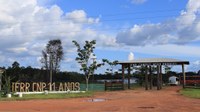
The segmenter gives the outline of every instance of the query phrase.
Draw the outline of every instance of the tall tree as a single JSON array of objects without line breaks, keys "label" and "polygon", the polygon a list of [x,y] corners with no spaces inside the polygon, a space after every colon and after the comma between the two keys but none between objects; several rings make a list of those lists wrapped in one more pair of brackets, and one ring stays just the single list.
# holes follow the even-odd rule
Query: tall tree
[{"label": "tall tree", "polygon": [[50,40],[46,46],[46,49],[42,51],[42,56],[41,63],[42,63],[44,68],[48,71],[47,74],[49,74],[49,81],[52,82],[52,78],[53,72],[55,72],[59,71],[60,65],[60,63],[63,58],[64,53],[63,50],[62,43],[60,39],[56,39],[54,40]]},{"label": "tall tree", "polygon": [[85,41],[85,44],[82,49],[80,45],[78,42],[74,41],[72,41],[77,48],[77,52],[78,56],[76,57],[76,61],[81,65],[81,69],[80,70],[84,72],[86,81],[86,91],[88,91],[88,85],[90,76],[93,75],[94,71],[103,64],[98,64],[96,60],[93,60],[91,64],[90,61],[92,53],[94,57],[96,55],[93,52],[95,48],[96,41],[94,40],[91,41]]},{"label": "tall tree", "polygon": [[12,66],[9,71],[10,71],[10,74],[7,75],[9,75],[14,78],[12,79],[15,81],[20,81],[20,75],[21,69],[20,64],[16,61],[14,61],[12,65]]},{"label": "tall tree", "polygon": [[14,63],[13,61],[12,68],[19,68],[20,64],[16,61]]}]

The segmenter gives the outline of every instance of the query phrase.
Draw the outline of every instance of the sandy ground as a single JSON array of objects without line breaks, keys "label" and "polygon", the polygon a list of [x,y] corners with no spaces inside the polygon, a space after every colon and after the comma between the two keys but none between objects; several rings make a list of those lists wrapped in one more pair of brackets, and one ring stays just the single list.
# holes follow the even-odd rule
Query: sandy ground
[{"label": "sandy ground", "polygon": [[[0,112],[200,112],[200,99],[194,99],[185,97],[181,95],[178,91],[179,91],[181,87],[169,87],[161,90],[160,91],[154,90],[145,91],[144,89],[131,90],[121,91],[108,92],[98,93],[93,97],[91,98],[77,98],[73,99],[53,100],[42,100],[20,101],[4,101],[0,102]],[[99,98],[106,99],[105,101],[99,102],[93,102],[89,101],[93,98]]]}]

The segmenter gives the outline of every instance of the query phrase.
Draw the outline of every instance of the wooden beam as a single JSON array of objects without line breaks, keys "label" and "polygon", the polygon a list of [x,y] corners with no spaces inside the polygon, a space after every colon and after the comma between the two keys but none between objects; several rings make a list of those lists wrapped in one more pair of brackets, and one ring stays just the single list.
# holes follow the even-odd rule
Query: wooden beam
[{"label": "wooden beam", "polygon": [[123,89],[125,89],[124,84],[124,70],[125,66],[126,65],[122,64],[122,77]]},{"label": "wooden beam", "polygon": [[163,85],[162,76],[162,65],[160,65],[160,75],[159,73],[160,79],[159,77],[160,83],[160,89],[162,89],[162,83]]},{"label": "wooden beam", "polygon": [[182,64],[182,68],[183,80],[183,88],[185,88],[186,83],[185,78],[186,80],[185,75],[185,71],[184,64]]},{"label": "wooden beam", "polygon": [[130,89],[130,75],[131,69],[130,68],[130,64],[128,64],[128,89]]},{"label": "wooden beam", "polygon": [[148,90],[148,66],[146,66],[145,69],[145,90]]},{"label": "wooden beam", "polygon": [[159,77],[160,73],[160,67],[161,66],[157,65],[157,90],[160,90],[160,75]]},{"label": "wooden beam", "polygon": [[149,70],[150,78],[149,79],[150,85],[150,89],[152,89],[153,84],[152,83],[153,79],[152,81],[152,67],[150,65],[149,68],[150,66]]}]

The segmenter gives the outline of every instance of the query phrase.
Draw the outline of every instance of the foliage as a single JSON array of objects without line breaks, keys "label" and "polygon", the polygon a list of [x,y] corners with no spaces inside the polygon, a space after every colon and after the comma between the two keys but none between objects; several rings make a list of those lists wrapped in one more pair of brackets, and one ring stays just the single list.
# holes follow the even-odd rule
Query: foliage
[{"label": "foliage", "polygon": [[135,71],[134,77],[138,78],[138,82],[141,87],[145,81],[145,71],[148,69],[144,66],[136,66],[134,67]]},{"label": "foliage", "polygon": [[7,94],[11,92],[11,81],[13,80],[14,81],[18,81],[20,78],[20,74],[21,70],[20,65],[17,61],[14,61],[12,65],[12,67],[8,67],[8,69],[6,69],[2,76],[3,76],[2,82],[3,84],[3,89],[6,95]]},{"label": "foliage", "polygon": [[2,75],[5,71],[5,69],[0,67],[0,98],[1,96],[2,84]]},{"label": "foliage", "polygon": [[85,75],[75,72],[58,72],[60,73],[56,73],[54,76],[55,81],[58,82],[84,82],[85,81],[84,76]]},{"label": "foliage", "polygon": [[196,89],[186,88],[187,89],[183,89],[180,91],[182,95],[183,94],[185,96],[193,98],[197,98],[200,99],[200,89]]},{"label": "foliage", "polygon": [[6,74],[6,71],[3,76],[3,78],[5,82],[3,84],[3,89],[5,90],[5,94],[6,94],[10,93],[11,85],[11,77],[10,76]]},{"label": "foliage", "polygon": [[12,79],[15,81],[19,81],[20,79],[20,74],[21,70],[20,65],[17,61],[14,61],[11,67],[9,67],[6,71],[7,75],[14,78]]},{"label": "foliage", "polygon": [[118,61],[116,60],[112,62],[107,59],[105,59],[101,60],[105,63],[106,63],[110,66],[110,70],[108,67],[106,75],[107,74],[115,75],[113,73],[113,68],[116,64],[117,66]]},{"label": "foliage", "polygon": [[164,68],[166,74],[171,71],[172,67],[167,65],[164,66],[165,70]]},{"label": "foliage", "polygon": [[44,68],[48,71],[50,71],[50,77],[49,75],[50,81],[51,83],[52,81],[52,74],[53,70],[55,72],[59,71],[60,63],[60,62],[63,58],[64,53],[63,50],[62,43],[60,39],[55,39],[57,40],[50,40],[46,46],[46,49],[42,51],[42,56],[41,63],[42,63]]},{"label": "foliage", "polygon": [[[46,70],[43,69],[33,68],[30,66],[26,67],[20,66],[20,63],[18,67],[18,69],[17,71],[15,67],[11,67],[5,68],[4,67],[5,71],[2,75],[3,76],[8,75],[6,76],[10,76],[11,83],[14,82],[45,82],[46,80]],[[62,71],[55,73],[53,77],[55,83],[56,82],[84,82],[85,78],[84,80],[84,75],[76,72],[60,72]],[[2,83],[6,84],[5,83],[5,78],[2,77]],[[16,72],[18,73],[14,73],[14,71]]]},{"label": "foliage", "polygon": [[91,63],[90,62],[89,64],[92,53],[94,57],[96,55],[93,52],[95,48],[96,41],[94,40],[91,41],[85,41],[85,46],[84,44],[83,48],[81,48],[79,43],[75,41],[72,41],[77,48],[77,52],[78,56],[76,57],[76,61],[81,65],[81,69],[80,70],[84,72],[86,81],[86,92],[88,89],[88,85],[90,76],[93,75],[95,70],[103,64],[98,64],[96,60],[92,60],[94,61]]}]

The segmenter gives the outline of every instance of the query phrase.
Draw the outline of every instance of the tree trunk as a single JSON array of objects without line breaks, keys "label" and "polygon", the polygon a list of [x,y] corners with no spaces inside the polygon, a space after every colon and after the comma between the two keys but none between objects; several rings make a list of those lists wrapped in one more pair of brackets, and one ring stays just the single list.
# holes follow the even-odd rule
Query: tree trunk
[{"label": "tree trunk", "polygon": [[153,86],[152,81],[152,68],[153,67],[149,66],[149,80],[150,84],[150,88],[151,90]]},{"label": "tree trunk", "polygon": [[160,67],[161,66],[157,65],[157,90],[160,90],[160,76],[159,78],[160,72]]},{"label": "tree trunk", "polygon": [[50,54],[50,83],[52,83],[52,79],[53,71],[53,63],[52,54]]},{"label": "tree trunk", "polygon": [[89,85],[88,87],[89,82],[89,78],[86,77],[86,91],[90,90],[88,89]]}]

